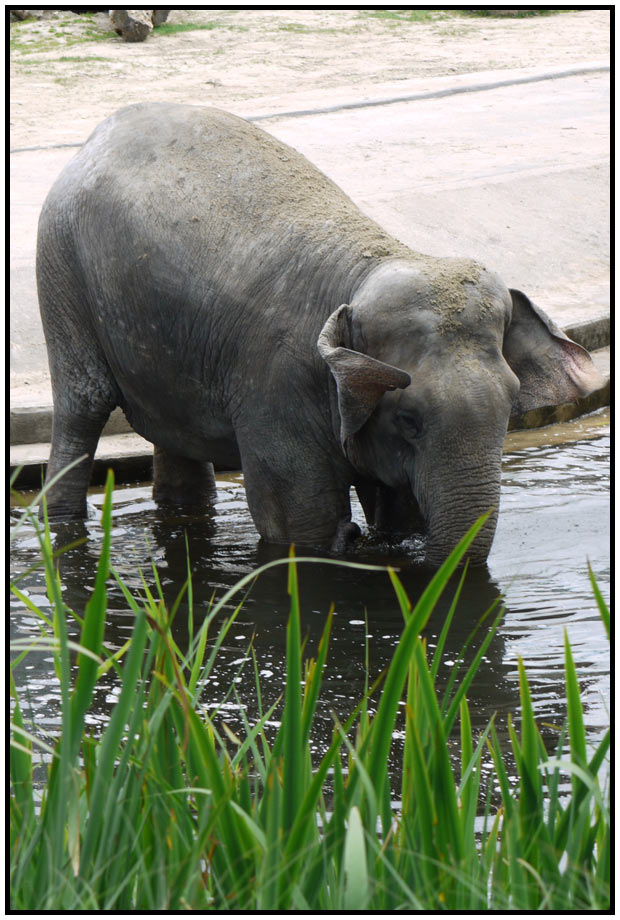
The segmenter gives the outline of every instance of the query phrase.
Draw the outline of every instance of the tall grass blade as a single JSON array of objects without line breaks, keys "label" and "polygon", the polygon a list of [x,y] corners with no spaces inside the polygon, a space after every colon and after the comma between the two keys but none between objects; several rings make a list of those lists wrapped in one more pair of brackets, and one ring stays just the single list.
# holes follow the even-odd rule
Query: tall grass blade
[{"label": "tall grass blade", "polygon": [[522,720],[519,764],[521,785],[520,794],[521,815],[524,821],[524,840],[531,841],[539,826],[538,822],[542,819],[542,788],[540,774],[538,769],[539,741],[538,730],[534,718],[532,701],[529,686],[522,659],[518,657],[518,666]]},{"label": "tall grass blade", "polygon": [[571,758],[577,765],[583,767],[587,764],[586,737],[581,700],[576,670],[568,637],[566,630],[564,637],[566,688],[568,711],[568,723]]},{"label": "tall grass blade", "polygon": [[[400,826],[403,833],[415,825],[420,834],[421,854],[433,860],[438,858],[434,840],[434,830],[439,822],[429,772],[430,765],[424,747],[420,738],[414,713],[408,712],[408,732],[410,743],[411,773],[406,800],[403,796],[403,819]],[[436,876],[435,869],[432,876]]]},{"label": "tall grass blade", "polygon": [[460,802],[459,808],[461,820],[463,841],[473,839],[480,781],[480,764],[483,739],[479,742],[475,755],[473,748],[471,719],[467,701],[464,697],[460,706],[461,771],[461,779],[457,792],[457,798]]},{"label": "tall grass blade", "polygon": [[281,811],[282,805],[281,785],[277,774],[278,768],[275,758],[271,758],[265,786],[266,820],[266,828],[265,832],[266,840],[265,855],[259,868],[259,896],[257,908],[263,910],[276,910],[281,905],[279,896],[282,862],[283,836],[281,831],[282,821]]},{"label": "tall grass blade", "polygon": [[437,642],[432,661],[431,670],[433,680],[436,679],[444,648],[455,613],[469,567],[468,560],[464,565],[460,580],[456,590],[450,607]]},{"label": "tall grass blade", "polygon": [[599,612],[602,621],[606,632],[607,638],[610,639],[610,612],[608,607],[598,586],[597,581],[589,563],[588,564],[588,569],[589,577],[592,588]]},{"label": "tall grass blade", "polygon": [[343,907],[345,911],[362,911],[367,907],[370,891],[364,828],[359,810],[355,805],[349,813],[348,824],[345,837],[344,848],[344,882]]},{"label": "tall grass blade", "polygon": [[316,709],[322,683],[322,677],[326,661],[334,613],[330,611],[326,620],[324,628],[319,642],[316,661],[310,661],[307,668],[305,690],[303,700],[301,736],[303,745],[309,744],[310,733],[316,713]]},{"label": "tall grass blade", "polygon": [[414,651],[420,683],[420,699],[426,709],[428,722],[431,727],[431,741],[433,753],[431,779],[433,800],[437,814],[436,827],[436,838],[440,858],[452,864],[461,860],[463,856],[462,828],[459,818],[456,797],[456,789],[449,756],[441,713],[422,645],[419,641],[414,647]]},{"label": "tall grass blade", "polygon": [[71,714],[72,737],[71,742],[71,757],[74,758],[77,754],[81,740],[84,722],[84,717],[92,699],[92,694],[97,678],[100,661],[96,660],[102,653],[107,603],[107,592],[106,587],[110,565],[112,496],[114,484],[114,473],[110,469],[107,476],[102,514],[103,541],[96,576],[94,589],[85,609],[81,638],[81,646],[93,655],[80,654],[77,659],[77,667],[78,673],[72,697]]},{"label": "tall grass blade", "polygon": [[283,745],[282,749],[283,761],[282,826],[285,836],[289,833],[293,825],[301,791],[304,787],[304,768],[307,749],[302,741],[302,704],[301,633],[297,570],[292,549],[288,574],[288,591],[291,604],[287,632],[287,648],[286,655],[287,667],[284,708],[282,723]]},{"label": "tall grass blade", "polygon": [[34,816],[32,753],[32,743],[29,739],[25,741],[25,729],[12,669],[10,675],[10,693],[13,700],[12,725],[12,735],[9,756],[10,779],[14,798],[11,800],[17,812],[12,828],[18,828],[20,833],[28,835],[32,832],[31,823]]}]

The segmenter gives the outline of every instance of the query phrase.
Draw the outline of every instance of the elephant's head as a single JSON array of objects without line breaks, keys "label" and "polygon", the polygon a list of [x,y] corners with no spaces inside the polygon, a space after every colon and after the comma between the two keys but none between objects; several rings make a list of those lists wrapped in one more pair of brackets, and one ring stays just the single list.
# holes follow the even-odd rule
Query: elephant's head
[{"label": "elephant's head", "polygon": [[[537,407],[575,401],[603,384],[586,351],[568,339],[521,291],[509,291],[498,278],[471,261],[445,259],[418,263],[388,262],[373,271],[348,304],[343,304],[327,319],[317,343],[321,355],[328,364],[337,386],[340,438],[343,450],[365,484],[364,509],[369,522],[401,534],[421,521],[427,533],[427,560],[434,565],[441,562],[480,515],[492,508],[492,515],[469,551],[473,561],[484,562],[489,553],[495,529],[499,499],[502,450],[509,417]],[[369,499],[368,483],[374,483],[381,501]]]}]

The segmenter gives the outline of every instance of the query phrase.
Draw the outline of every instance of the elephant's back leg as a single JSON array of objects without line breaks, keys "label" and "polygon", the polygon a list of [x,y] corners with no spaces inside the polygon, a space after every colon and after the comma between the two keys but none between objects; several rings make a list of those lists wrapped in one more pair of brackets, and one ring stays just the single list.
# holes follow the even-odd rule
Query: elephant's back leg
[{"label": "elephant's back leg", "polygon": [[154,454],[153,477],[153,497],[158,503],[182,505],[193,507],[202,507],[210,501],[216,489],[216,484],[213,464],[208,461],[201,461],[175,454],[156,446]]},{"label": "elephant's back leg", "polygon": [[67,261],[67,249],[48,255],[51,246],[45,245],[37,252],[37,277],[40,309],[47,346],[54,407],[51,448],[46,477],[47,484],[69,464],[80,461],[50,487],[47,494],[47,506],[50,519],[79,519],[86,516],[86,498],[95,452],[100,435],[110,414],[119,403],[119,391],[97,337],[90,308],[88,293]]},{"label": "elephant's back leg", "polygon": [[[46,500],[49,520],[79,520],[87,517],[86,500],[94,458],[99,438],[110,413],[104,410],[94,412],[91,407],[78,404],[63,396],[62,402],[55,400],[52,430],[52,442],[46,474],[46,484],[53,483],[48,488]],[[57,481],[52,482],[62,470],[66,470]]]}]

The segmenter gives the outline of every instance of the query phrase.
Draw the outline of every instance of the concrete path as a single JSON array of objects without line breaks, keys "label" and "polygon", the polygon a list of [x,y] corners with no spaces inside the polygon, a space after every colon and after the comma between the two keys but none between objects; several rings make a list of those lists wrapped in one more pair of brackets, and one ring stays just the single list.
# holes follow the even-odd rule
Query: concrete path
[{"label": "concrete path", "polygon": [[[522,289],[574,337],[591,350],[609,345],[609,75],[601,62],[585,62],[567,72],[532,70],[501,71],[403,82],[402,91],[369,99],[347,99],[328,111],[273,114],[266,101],[230,105],[231,110],[260,122],[262,128],[297,148],[343,188],[362,209],[412,248],[436,255],[461,255],[475,258],[500,273],[507,285]],[[11,224],[11,463],[44,461],[51,428],[51,399],[45,347],[38,312],[34,272],[37,218],[44,199],[57,175],[76,152],[74,147],[14,151],[10,158]],[[141,438],[125,435],[127,454],[149,455],[151,448]],[[116,417],[107,432],[127,430],[123,419]],[[608,373],[609,357],[603,352],[596,357],[601,370]],[[118,457],[123,449],[108,442],[107,451]]]}]

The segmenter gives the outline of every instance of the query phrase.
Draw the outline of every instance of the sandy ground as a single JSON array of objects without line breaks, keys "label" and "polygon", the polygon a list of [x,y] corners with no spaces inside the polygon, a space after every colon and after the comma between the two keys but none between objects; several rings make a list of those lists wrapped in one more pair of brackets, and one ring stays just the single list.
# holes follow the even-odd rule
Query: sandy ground
[{"label": "sandy ground", "polygon": [[397,18],[387,18],[388,11],[336,10],[172,10],[168,25],[198,25],[204,28],[167,34],[158,29],[142,44],[126,44],[111,31],[107,15],[77,16],[67,12],[50,13],[44,20],[11,24],[10,81],[10,147],[82,142],[99,121],[122,105],[147,99],[218,105],[243,114],[286,110],[407,92],[407,83],[421,78],[454,76],[490,70],[570,66],[578,62],[609,59],[609,11],[599,9],[528,18],[482,17],[438,11],[426,22],[407,22],[407,11],[392,12]]}]

